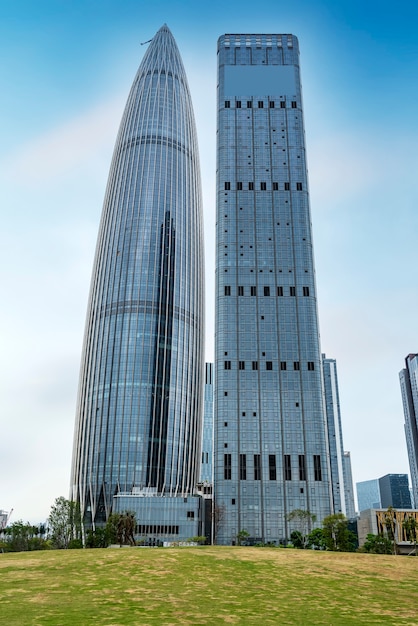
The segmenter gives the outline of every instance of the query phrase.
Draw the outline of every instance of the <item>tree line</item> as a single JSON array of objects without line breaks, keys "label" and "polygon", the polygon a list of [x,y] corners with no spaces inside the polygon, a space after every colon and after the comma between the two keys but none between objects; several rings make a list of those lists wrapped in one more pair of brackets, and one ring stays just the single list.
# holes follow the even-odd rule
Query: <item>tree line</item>
[{"label": "tree line", "polygon": [[136,522],[135,516],[132,512],[115,513],[111,514],[105,526],[94,529],[89,529],[83,539],[83,528],[79,505],[60,496],[55,500],[46,523],[35,525],[19,520],[0,530],[0,552],[15,552],[54,549],[75,549],[84,547],[95,548],[107,547],[112,544],[127,545],[135,545],[134,537]]}]

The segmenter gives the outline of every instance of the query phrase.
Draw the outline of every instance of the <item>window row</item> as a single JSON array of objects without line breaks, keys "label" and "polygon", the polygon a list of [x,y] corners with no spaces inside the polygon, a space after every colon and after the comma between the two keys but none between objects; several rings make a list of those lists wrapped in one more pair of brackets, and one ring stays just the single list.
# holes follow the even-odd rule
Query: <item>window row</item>
[{"label": "window row", "polygon": [[[251,100],[244,101],[244,104],[241,100],[237,100],[233,103],[237,109],[244,108],[243,105],[247,108],[253,108],[253,101]],[[287,100],[281,100],[277,102],[278,108],[287,108]],[[276,101],[272,100],[268,100],[268,108],[276,108]],[[257,100],[257,108],[262,109],[265,104],[263,100]],[[296,110],[297,106],[297,101],[292,100],[294,101],[290,101],[290,107]],[[231,108],[231,100],[225,100],[224,104],[225,108]]]},{"label": "window row", "polygon": [[[305,455],[298,455],[298,464],[296,468],[292,468],[291,455],[285,454],[283,457],[283,477],[285,481],[292,481],[292,469],[294,478],[300,481],[307,481],[307,476]],[[253,472],[250,478],[247,466],[247,457],[251,455],[239,454],[239,480],[245,480],[253,478],[255,480],[261,480],[262,470],[260,454],[253,454]],[[232,480],[232,454],[224,454],[224,480]],[[269,480],[277,480],[276,455],[268,455],[268,470]],[[314,481],[322,481],[321,459],[320,455],[313,455]]]},{"label": "window row", "polygon": [[[259,361],[252,361],[247,363],[248,369],[255,371],[259,369]],[[232,370],[232,361],[227,359],[224,363],[224,370]],[[265,369],[269,371],[273,371],[273,361],[265,361]],[[246,361],[238,361],[238,370],[242,371],[246,369]],[[287,361],[280,361],[280,371],[287,371],[288,367],[286,366],[288,365]],[[308,361],[307,364],[307,371],[315,371],[315,366],[314,362]],[[293,371],[300,371],[300,361],[294,361],[293,364]]]},{"label": "window row", "polygon": [[[273,289],[268,286],[263,286],[263,290],[262,295],[267,296],[273,295],[272,294]],[[244,286],[237,286],[237,296],[245,296],[245,290]],[[224,296],[231,296],[231,285],[224,285]],[[276,293],[277,296],[284,296],[284,286],[277,286]],[[303,296],[307,297],[311,294],[308,286],[303,286],[302,290]],[[257,296],[257,286],[250,286],[250,296]],[[289,296],[296,296],[296,286],[289,286]]]},{"label": "window row", "polygon": [[[236,190],[241,192],[244,188],[244,183],[241,181],[236,181]],[[267,181],[260,181],[260,191],[267,191]],[[231,191],[231,181],[225,181],[224,186],[224,191]],[[278,182],[272,182],[272,190],[277,191],[281,190]],[[287,191],[291,190],[290,182],[284,182],[282,190]],[[253,181],[249,181],[247,184],[248,191],[253,191],[255,187]],[[303,191],[303,186],[301,182],[296,182],[296,191]]]}]

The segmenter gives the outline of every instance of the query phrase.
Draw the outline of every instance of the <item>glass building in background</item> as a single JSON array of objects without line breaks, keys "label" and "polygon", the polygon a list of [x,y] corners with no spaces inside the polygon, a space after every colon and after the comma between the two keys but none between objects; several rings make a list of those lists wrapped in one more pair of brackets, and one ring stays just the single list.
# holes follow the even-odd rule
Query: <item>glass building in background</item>
[{"label": "glass building in background", "polygon": [[[71,499],[79,502],[85,523],[105,523],[116,501],[138,512],[145,533],[162,534],[179,534],[179,515],[196,520],[198,505],[187,506],[187,497],[194,493],[200,470],[203,377],[204,285],[201,192],[197,141],[191,99],[185,73],[178,49],[170,30],[164,25],[152,39],[135,77],[124,112],[116,142],[105,197],[92,276],[80,375],[71,482]],[[166,502],[172,502],[173,519],[168,519]],[[177,502],[185,503],[186,511],[181,512]]]},{"label": "glass building in background", "polygon": [[412,507],[409,486],[408,474],[387,474],[379,479],[379,485],[381,504],[382,508],[392,507],[402,509],[411,509]]},{"label": "glass building in background", "polygon": [[405,367],[399,374],[405,422],[405,432],[411,479],[412,487],[412,494],[414,502],[414,506],[418,508],[418,354],[409,354],[405,360]]},{"label": "glass building in background", "polygon": [[[347,462],[344,458],[345,453],[344,449],[338,383],[337,367],[335,359],[326,358],[324,353],[322,357],[324,388],[328,431],[329,448],[331,472],[333,501],[334,513],[342,513],[348,517],[347,502],[351,472],[347,476]],[[353,507],[349,507],[351,513]]]},{"label": "glass building in background", "polygon": [[350,451],[345,451],[343,459],[344,475],[345,498],[346,508],[346,516],[348,519],[352,519],[356,517],[356,512],[353,480],[352,476],[351,455]]},{"label": "glass building in background", "polygon": [[379,479],[372,479],[372,480],[357,482],[356,484],[358,507],[359,512],[368,509],[375,509],[381,508],[381,500],[379,484]]},{"label": "glass building in background", "polygon": [[246,530],[253,541],[285,541],[293,530],[287,522],[287,515],[295,509],[309,510],[321,520],[333,511],[326,413],[324,402],[313,249],[297,37],[286,34],[225,34],[218,39],[217,156],[217,249],[216,264],[215,427],[214,470],[215,510],[220,512],[216,533],[216,543],[231,544],[240,530]]}]

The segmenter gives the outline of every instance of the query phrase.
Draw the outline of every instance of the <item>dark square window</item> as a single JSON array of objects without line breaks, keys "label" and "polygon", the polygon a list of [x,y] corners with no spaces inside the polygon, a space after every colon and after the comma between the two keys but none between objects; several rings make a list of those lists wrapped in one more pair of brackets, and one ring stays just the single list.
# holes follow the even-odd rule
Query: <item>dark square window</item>
[{"label": "dark square window", "polygon": [[226,190],[230,190],[231,186],[230,188],[230,181],[229,183],[228,181],[224,183],[224,189]]},{"label": "dark square window", "polygon": [[230,101],[225,101],[225,108],[230,108]]},{"label": "dark square window", "polygon": [[266,361],[266,370],[270,371],[273,370],[273,365],[272,361]]},{"label": "dark square window", "polygon": [[296,296],[296,290],[295,286],[290,286],[290,296]]},{"label": "dark square window", "polygon": [[254,457],[254,480],[261,480],[261,457],[259,454],[255,454]]},{"label": "dark square window", "polygon": [[264,108],[264,102],[262,101],[258,101],[258,108]]},{"label": "dark square window", "polygon": [[227,285],[225,285],[224,288],[224,295],[226,296],[230,296],[231,294],[231,286]]},{"label": "dark square window", "polygon": [[273,101],[269,101],[269,108],[275,108],[275,102]]},{"label": "dark square window", "polygon": [[247,108],[252,108],[252,101],[247,101]]},{"label": "dark square window", "polygon": [[243,186],[242,188],[242,182],[238,181],[240,182],[237,182],[237,190],[242,190]]},{"label": "dark square window", "polygon": [[190,519],[194,519],[195,515],[194,516],[194,511],[187,511],[187,518]]},{"label": "dark square window", "polygon": [[232,461],[231,459],[232,455],[230,454],[224,454],[224,479],[227,480],[231,480],[232,474]]},{"label": "dark square window", "polygon": [[241,108],[241,101],[236,101],[236,108]]},{"label": "dark square window", "polygon": [[256,361],[252,361],[252,370],[258,370],[258,362]]},{"label": "dark square window", "polygon": [[287,366],[286,361],[281,361],[280,364],[280,369],[283,371],[287,369]]},{"label": "dark square window", "polygon": [[310,371],[314,371],[315,367],[314,366],[314,362],[308,362],[308,370]]},{"label": "dark square window", "polygon": [[292,479],[291,464],[291,459],[290,455],[284,455],[284,480],[289,481]]},{"label": "dark square window", "polygon": [[244,296],[244,286],[238,286],[238,296]]},{"label": "dark square window", "polygon": [[250,191],[254,190],[254,182],[249,182],[248,185],[248,190],[252,190]]},{"label": "dark square window", "polygon": [[264,286],[264,296],[270,296],[270,287],[268,286]]},{"label": "dark square window", "polygon": [[320,455],[315,455],[313,456],[314,464],[314,477],[315,481],[322,481],[321,459]]},{"label": "dark square window", "polygon": [[277,296],[283,296],[283,286],[278,286],[277,289]]},{"label": "dark square window", "polygon": [[271,480],[275,480],[277,479],[276,462],[276,456],[274,455],[269,455],[269,479]]},{"label": "dark square window", "polygon": [[290,189],[290,184],[289,182],[285,182],[284,185],[284,190],[289,191]]},{"label": "dark square window", "polygon": [[280,108],[285,108],[286,106],[286,105],[285,101],[280,101]]},{"label": "dark square window", "polygon": [[240,480],[246,480],[247,478],[246,456],[246,454],[240,454]]},{"label": "dark square window", "polygon": [[301,182],[297,182],[296,185],[296,189],[300,191],[302,190],[302,184]]},{"label": "dark square window", "polygon": [[245,370],[245,361],[239,361],[239,370]]},{"label": "dark square window", "polygon": [[295,371],[299,371],[300,369],[300,362],[298,361],[296,362],[294,362],[294,369]]},{"label": "dark square window", "polygon": [[231,361],[224,361],[224,369],[227,370],[231,370]]},{"label": "dark square window", "polygon": [[278,182],[273,182],[273,191],[277,191],[279,189],[279,185]]},{"label": "dark square window", "polygon": [[305,286],[303,288],[303,296],[309,296],[309,287]]},{"label": "dark square window", "polygon": [[306,480],[306,473],[305,460],[305,456],[303,455],[299,455],[298,460],[299,458],[299,480],[304,481]]},{"label": "dark square window", "polygon": [[296,101],[292,101],[291,105],[293,109],[294,108],[297,108],[297,103]]},{"label": "dark square window", "polygon": [[257,294],[256,286],[251,286],[250,290],[251,296],[256,296]]},{"label": "dark square window", "polygon": [[260,185],[260,190],[266,190],[266,182],[261,182]]}]

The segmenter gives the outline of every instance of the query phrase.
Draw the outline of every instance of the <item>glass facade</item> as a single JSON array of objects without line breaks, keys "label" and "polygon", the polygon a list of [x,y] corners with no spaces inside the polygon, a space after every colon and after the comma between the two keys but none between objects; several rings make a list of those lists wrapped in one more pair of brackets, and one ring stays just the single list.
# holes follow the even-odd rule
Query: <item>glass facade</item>
[{"label": "glass facade", "polygon": [[381,507],[381,501],[380,494],[379,483],[378,479],[371,479],[373,480],[364,481],[356,483],[358,506],[359,513],[364,510],[379,508]]},{"label": "glass facade", "polygon": [[205,370],[204,405],[203,429],[202,436],[202,447],[200,484],[213,485],[213,439],[214,417],[214,404],[213,400],[214,394],[213,367],[213,363],[205,363]]},{"label": "glass facade", "polygon": [[345,497],[345,480],[344,451],[342,430],[340,408],[338,384],[336,360],[327,358],[323,353],[323,374],[328,432],[329,448],[334,512],[347,515]]},{"label": "glass facade", "polygon": [[313,247],[308,187],[299,63],[298,41],[293,35],[233,34],[221,36],[218,41],[218,61],[217,228],[215,374],[215,433],[214,458],[215,511],[219,512],[215,541],[221,544],[231,544],[240,530],[245,529],[253,540],[279,542],[289,538],[287,515],[294,509],[310,510],[320,521],[332,511],[332,493],[318,323]]},{"label": "glass facade", "polygon": [[70,498],[80,502],[82,512],[87,523],[104,522],[111,511],[113,495],[124,493],[175,496],[192,494],[200,472],[201,424],[203,380],[204,287],[202,214],[197,139],[190,95],[182,62],[172,34],[164,24],[151,41],[133,82],[121,123],[112,159],[99,232],[91,285],[81,367],[75,434]]},{"label": "glass facade", "polygon": [[410,471],[412,487],[412,495],[414,502],[414,506],[418,508],[418,403],[418,354],[409,354],[405,360],[405,367],[399,374],[405,422],[405,432]]},{"label": "glass facade", "polygon": [[412,509],[408,476],[407,474],[389,474],[379,478],[379,484],[381,504],[382,508],[386,508],[390,506],[401,509]]}]

